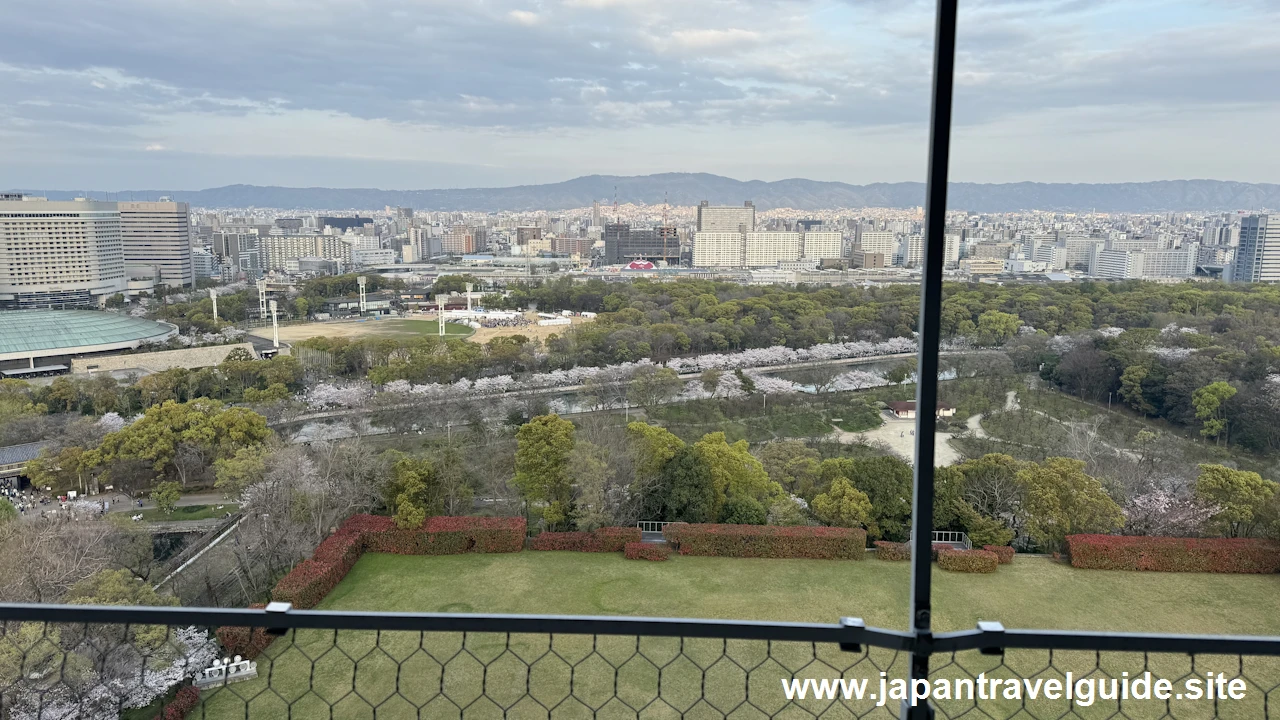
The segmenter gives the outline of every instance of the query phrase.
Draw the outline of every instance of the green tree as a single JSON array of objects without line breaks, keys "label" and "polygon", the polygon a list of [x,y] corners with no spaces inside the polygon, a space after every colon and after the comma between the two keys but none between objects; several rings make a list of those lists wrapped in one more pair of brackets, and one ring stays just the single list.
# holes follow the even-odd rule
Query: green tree
[{"label": "green tree", "polygon": [[705,392],[709,393],[713,397],[716,395],[719,384],[723,375],[722,371],[715,369],[709,369],[702,372],[700,376],[700,382]]},{"label": "green tree", "polygon": [[735,377],[739,380],[741,387],[744,393],[751,395],[756,392],[756,386],[754,380],[740,369],[735,369],[734,372]]},{"label": "green tree", "polygon": [[181,486],[176,482],[163,482],[157,484],[151,492],[151,500],[156,503],[157,508],[167,515],[171,515],[181,497]]},{"label": "green tree", "polygon": [[239,497],[247,487],[264,479],[266,468],[266,461],[272,451],[265,445],[254,445],[238,449],[234,455],[216,460],[214,465],[215,475],[215,486],[231,497]]},{"label": "green tree", "polygon": [[94,464],[94,455],[82,447],[71,445],[62,448],[55,453],[48,448],[43,449],[37,457],[27,463],[24,471],[34,484],[41,487],[48,486],[58,491],[74,489],[82,493],[88,492]]},{"label": "green tree", "polygon": [[60,406],[64,412],[72,412],[73,408],[79,403],[79,391],[75,384],[67,376],[59,376],[48,386],[47,396],[51,406]]},{"label": "green tree", "polygon": [[1125,369],[1120,379],[1121,385],[1119,392],[1120,396],[1133,408],[1144,416],[1154,413],[1155,409],[1143,394],[1142,382],[1146,379],[1150,372],[1150,367],[1143,365],[1131,365]]},{"label": "green tree", "polygon": [[661,473],[663,467],[685,444],[681,439],[664,428],[641,422],[630,422],[627,427],[627,432],[635,462],[635,470],[637,477],[655,477]]},{"label": "green tree", "polygon": [[574,425],[555,414],[536,416],[517,431],[517,445],[514,483],[522,492],[527,502],[543,504],[542,517],[551,528],[558,527],[568,520],[572,498],[572,488],[568,469],[575,438]]},{"label": "green tree", "polygon": [[1084,462],[1067,458],[1053,457],[1038,465],[1030,464],[1018,472],[1017,481],[1026,488],[1027,533],[1043,548],[1055,551],[1063,549],[1066,535],[1084,533],[1108,533],[1121,526],[1125,519],[1120,508],[1106,492],[1099,481],[1084,473]]},{"label": "green tree", "polygon": [[797,440],[782,440],[765,444],[757,449],[757,454],[769,478],[781,484],[787,491],[807,498],[812,497],[814,487],[820,476],[821,457],[818,451]]},{"label": "green tree", "polygon": [[658,368],[646,366],[638,369],[632,377],[627,397],[632,403],[648,409],[667,402],[677,395],[684,385],[675,370],[665,367]]},{"label": "green tree", "polygon": [[873,539],[886,538],[896,540],[905,539],[911,512],[912,494],[912,475],[911,466],[896,457],[885,456],[872,458],[833,458],[824,461],[821,466],[821,481],[826,488],[838,478],[844,478],[869,498],[872,506],[872,514],[866,526],[869,536]]},{"label": "green tree", "polygon": [[1220,445],[1228,425],[1222,407],[1223,403],[1237,394],[1237,389],[1226,382],[1218,381],[1195,390],[1192,395],[1192,400],[1196,417],[1204,422],[1201,433],[1204,437],[1217,439]]},{"label": "green tree", "polygon": [[0,527],[13,520],[17,519],[19,514],[14,505],[4,498],[0,498]]},{"label": "green tree", "polygon": [[825,524],[832,526],[852,528],[865,527],[871,522],[873,511],[871,502],[867,495],[854,487],[847,478],[837,477],[831,483],[826,492],[818,495],[813,499],[812,506],[815,516]]},{"label": "green tree", "polygon": [[770,479],[759,460],[750,454],[746,441],[742,440],[730,445],[723,431],[706,435],[693,446],[710,470],[716,495],[714,510],[717,517],[721,516],[727,499],[733,497],[750,497],[760,502],[762,513],[767,505],[783,493],[781,486]]},{"label": "green tree", "polygon": [[958,520],[974,546],[995,545],[1000,546],[1007,545],[1014,539],[1015,532],[999,520],[981,515],[970,505],[963,501],[958,501],[955,506]]},{"label": "green tree", "polygon": [[664,484],[668,493],[665,519],[669,521],[680,521],[694,523],[714,522],[715,518],[716,491],[710,468],[695,449],[684,446],[679,448],[663,467]]},{"label": "green tree", "polygon": [[993,346],[1002,344],[1014,336],[1017,332],[1022,323],[1018,315],[1006,313],[995,310],[989,310],[979,315],[977,332],[979,344],[986,346]]},{"label": "green tree", "polygon": [[722,522],[727,524],[762,525],[767,522],[767,511],[765,506],[756,498],[748,496],[731,496],[726,501],[722,510]]},{"label": "green tree", "polygon": [[1246,537],[1252,534],[1262,513],[1280,486],[1276,482],[1262,478],[1258,473],[1233,469],[1214,464],[1202,464],[1194,486],[1194,495],[1203,502],[1219,509],[1209,520],[1227,537]]},{"label": "green tree", "polygon": [[613,521],[606,508],[606,489],[609,473],[607,455],[603,448],[586,441],[576,441],[569,458],[569,475],[577,490],[577,496],[572,512],[572,516],[576,529],[580,531],[592,531]]},{"label": "green tree", "polygon": [[398,527],[405,529],[421,527],[429,516],[440,514],[443,503],[437,491],[438,487],[430,461],[400,454],[391,467],[391,478],[385,491],[389,506]]}]

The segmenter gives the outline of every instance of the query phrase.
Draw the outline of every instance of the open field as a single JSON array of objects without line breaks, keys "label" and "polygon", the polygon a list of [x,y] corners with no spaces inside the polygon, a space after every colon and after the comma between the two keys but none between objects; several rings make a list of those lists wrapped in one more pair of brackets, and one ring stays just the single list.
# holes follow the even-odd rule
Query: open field
[{"label": "open field", "polygon": [[[297,342],[314,337],[353,338],[376,336],[387,337],[403,337],[419,335],[435,335],[439,332],[436,320],[394,318],[390,319],[367,319],[363,321],[342,321],[311,323],[279,327],[280,341]],[[474,331],[465,325],[454,323],[445,323],[448,337],[461,338],[470,336]],[[251,334],[270,339],[272,335],[271,327],[255,328]]]},{"label": "open field", "polygon": [[[311,717],[360,718],[377,718],[512,717],[769,717],[785,706],[778,679],[795,676],[871,678],[873,692],[883,669],[891,679],[905,673],[905,657],[875,648],[860,654],[800,643],[529,635],[299,631],[277,641],[258,662],[259,678],[207,694],[202,709],[190,717],[226,718]],[[670,616],[835,622],[842,615],[862,616],[869,625],[905,627],[908,563],[675,557],[666,563],[631,562],[615,554],[525,552],[517,554],[429,557],[366,554],[319,609]],[[934,572],[934,621],[937,631],[971,628],[978,619],[1000,620],[1008,627],[1253,634],[1280,634],[1280,598],[1275,577],[1086,571],[1039,558],[1020,558],[991,576]],[[936,660],[938,678],[971,677],[984,670],[1002,677],[1051,677],[1098,672],[1093,653],[1010,651],[1003,659],[969,653]],[[1280,681],[1280,661],[1250,658],[1245,662],[1249,699],[1216,708],[1219,717],[1262,717],[1262,692]],[[1111,653],[1100,664],[1112,677],[1146,670],[1176,680],[1191,671],[1186,657]],[[845,717],[874,709],[873,717],[897,717],[868,699],[844,702],[822,717]],[[1239,659],[1199,656],[1194,670],[1240,674]],[[1068,710],[1066,702],[1041,699],[1025,704],[1036,717],[1058,717]],[[1124,705],[1127,718],[1163,717],[1165,702]],[[979,705],[995,717],[1011,716],[1021,704],[1003,700]],[[1083,718],[1111,716],[1116,703],[1101,702],[1075,711]],[[1204,718],[1215,714],[1212,703],[1173,703]],[[831,703],[810,700],[796,704],[818,715]],[[953,716],[973,703],[942,704]]]},{"label": "open field", "polygon": [[236,513],[239,509],[239,505],[232,503],[226,503],[219,506],[211,505],[201,505],[181,506],[174,508],[172,513],[167,515],[158,508],[144,509],[141,513],[145,522],[166,522],[204,520],[224,517],[228,513]]},{"label": "open field", "polygon": [[[538,317],[536,312],[527,312],[523,315],[532,324],[519,327],[508,327],[478,328],[469,339],[478,343],[484,343],[495,338],[514,335],[522,335],[544,341],[552,335],[563,334],[570,326],[537,326]],[[591,322],[591,319],[576,316],[571,318],[571,326],[578,325]]]}]

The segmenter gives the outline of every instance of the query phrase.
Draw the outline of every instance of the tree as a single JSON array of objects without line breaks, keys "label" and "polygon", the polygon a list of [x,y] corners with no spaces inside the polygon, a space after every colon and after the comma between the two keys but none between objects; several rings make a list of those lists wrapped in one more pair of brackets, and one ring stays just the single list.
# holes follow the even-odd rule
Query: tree
[{"label": "tree", "polygon": [[1018,315],[992,310],[988,310],[979,316],[977,328],[979,345],[988,346],[994,346],[1002,344],[1015,335],[1022,323]]},{"label": "tree", "polygon": [[817,495],[813,500],[812,506],[815,516],[824,523],[831,526],[852,528],[865,527],[871,522],[873,511],[871,502],[865,493],[855,488],[847,478],[837,477],[832,482],[825,493]]},{"label": "tree", "polygon": [[709,393],[714,399],[721,380],[723,375],[722,371],[715,369],[707,369],[700,374],[700,382],[705,392]]},{"label": "tree", "polygon": [[1083,462],[1067,458],[1048,458],[1040,465],[1030,464],[1018,472],[1018,482],[1026,488],[1027,533],[1043,548],[1056,551],[1063,547],[1067,535],[1082,533],[1109,533],[1124,523],[1124,517],[1120,508],[1105,491],[1099,481],[1085,473]]},{"label": "tree", "polygon": [[675,370],[665,367],[657,368],[650,366],[643,366],[633,374],[628,397],[631,402],[647,409],[668,402],[680,392],[683,384]]},{"label": "tree", "polygon": [[885,538],[896,540],[905,539],[911,512],[912,494],[912,473],[910,465],[896,457],[885,456],[870,458],[833,458],[824,461],[821,466],[821,481],[827,488],[839,478],[844,478],[870,499],[872,512],[866,524],[868,536],[874,539]]},{"label": "tree", "polygon": [[437,493],[438,488],[431,463],[424,459],[401,455],[391,466],[391,478],[386,491],[389,506],[398,528],[408,529],[421,527],[428,516],[440,514],[442,503]]},{"label": "tree", "polygon": [[721,522],[728,524],[757,525],[764,525],[767,521],[767,510],[764,504],[755,498],[747,496],[730,496],[723,505]]},{"label": "tree", "polygon": [[219,459],[214,463],[215,475],[215,487],[222,490],[230,497],[238,497],[249,486],[261,481],[265,475],[267,459],[272,450],[267,444],[239,448],[233,456]]},{"label": "tree", "polygon": [[1155,409],[1143,394],[1142,382],[1146,379],[1150,372],[1150,368],[1144,365],[1133,365],[1126,368],[1120,377],[1121,384],[1120,395],[1128,404],[1145,417],[1155,412]]},{"label": "tree", "polygon": [[990,453],[954,466],[964,477],[962,499],[980,516],[998,519],[1015,531],[1021,529],[1026,499],[1026,489],[1018,480],[1017,473],[1026,465],[1006,454]]},{"label": "tree", "polygon": [[13,520],[17,519],[19,514],[13,504],[6,499],[0,497],[0,527]]},{"label": "tree", "polygon": [[1192,492],[1198,500],[1218,509],[1209,519],[1227,537],[1247,537],[1254,531],[1259,516],[1280,487],[1276,482],[1264,479],[1258,473],[1233,469],[1213,464],[1202,464]]},{"label": "tree", "polygon": [[517,430],[517,445],[514,483],[522,492],[527,502],[544,504],[542,516],[550,527],[557,527],[568,520],[572,498],[571,482],[568,471],[569,460],[574,444],[574,425],[555,414],[537,416]]},{"label": "tree", "polygon": [[783,440],[768,443],[758,448],[757,455],[770,479],[781,484],[786,491],[805,497],[812,497],[814,487],[820,476],[821,457],[818,451],[797,440]]},{"label": "tree", "polygon": [[172,514],[181,496],[181,486],[176,482],[163,482],[156,485],[151,494],[151,500],[156,503],[157,508],[167,515]]},{"label": "tree", "polygon": [[715,515],[720,517],[728,497],[748,497],[758,500],[762,509],[783,493],[781,486],[770,480],[760,461],[750,454],[745,439],[729,445],[723,432],[707,434],[693,446],[696,451],[709,468],[716,494]]},{"label": "tree", "polygon": [[713,522],[716,518],[716,492],[710,467],[696,450],[682,445],[665,464],[662,470],[664,485],[667,491],[665,520],[699,523]]},{"label": "tree", "polygon": [[1224,402],[1237,395],[1237,389],[1227,382],[1219,381],[1207,385],[1194,391],[1192,397],[1196,417],[1204,422],[1201,433],[1204,437],[1217,439],[1220,445],[1228,425],[1222,407]]},{"label": "tree", "polygon": [[584,440],[577,440],[569,457],[569,475],[577,490],[577,496],[572,513],[574,524],[578,531],[591,531],[608,524],[613,520],[606,508],[606,488],[609,472],[607,456],[603,448]]},{"label": "tree", "polygon": [[642,519],[666,516],[670,487],[666,483],[668,479],[663,472],[665,466],[685,444],[682,440],[664,428],[641,422],[632,422],[627,427],[626,434],[634,467],[634,478],[631,488],[632,495],[640,500],[638,511]]}]

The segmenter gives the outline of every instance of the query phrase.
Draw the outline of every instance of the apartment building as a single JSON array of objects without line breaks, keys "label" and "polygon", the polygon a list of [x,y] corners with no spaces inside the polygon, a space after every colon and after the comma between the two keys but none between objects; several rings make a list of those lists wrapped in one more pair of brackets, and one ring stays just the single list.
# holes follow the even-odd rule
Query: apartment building
[{"label": "apartment building", "polygon": [[127,279],[120,214],[117,204],[83,200],[51,202],[43,198],[3,193],[0,197],[0,309],[89,307],[102,304],[108,296],[126,291]]}]

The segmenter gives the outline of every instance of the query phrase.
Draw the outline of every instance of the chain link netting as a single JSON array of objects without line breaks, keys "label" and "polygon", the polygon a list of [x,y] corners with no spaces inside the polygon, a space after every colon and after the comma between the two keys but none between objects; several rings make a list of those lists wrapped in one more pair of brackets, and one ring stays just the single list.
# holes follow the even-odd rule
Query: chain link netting
[{"label": "chain link netting", "polygon": [[[224,653],[210,628],[67,623],[11,622],[0,625],[0,720],[205,719],[329,718],[333,720],[458,718],[462,719],[691,718],[897,718],[910,658],[904,652],[875,647],[843,650],[836,644],[787,641],[600,635],[297,629],[275,637],[259,656],[216,669]],[[929,698],[941,718],[1269,718],[1273,697],[1280,701],[1280,659],[1266,657],[1013,649],[1000,656],[970,651],[933,656]],[[1158,699],[1151,691],[1156,680],[1168,680],[1170,698]],[[1187,697],[1190,680],[1200,680],[1200,699]],[[1152,673],[1148,684],[1122,685]],[[1064,697],[1068,679],[1075,690],[1072,700]]]}]

